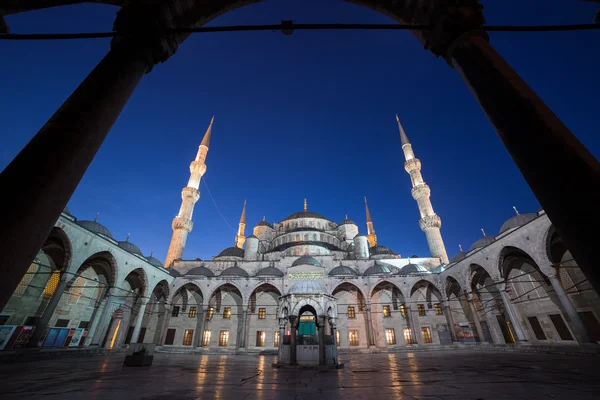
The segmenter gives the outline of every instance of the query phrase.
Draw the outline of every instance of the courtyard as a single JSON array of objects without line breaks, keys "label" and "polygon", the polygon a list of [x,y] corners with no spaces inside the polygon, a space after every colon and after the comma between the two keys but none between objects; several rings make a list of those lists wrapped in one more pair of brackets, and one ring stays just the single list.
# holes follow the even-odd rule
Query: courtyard
[{"label": "courtyard", "polygon": [[279,370],[271,367],[276,356],[156,354],[153,367],[122,367],[123,353],[96,357],[31,362],[0,366],[1,384],[0,395],[2,399],[133,399],[233,399],[237,400],[254,399],[467,399],[593,399],[600,389],[600,371],[597,367],[599,358],[508,352],[438,351],[430,352],[383,354],[356,354],[339,356],[346,368],[332,371],[298,370]]}]

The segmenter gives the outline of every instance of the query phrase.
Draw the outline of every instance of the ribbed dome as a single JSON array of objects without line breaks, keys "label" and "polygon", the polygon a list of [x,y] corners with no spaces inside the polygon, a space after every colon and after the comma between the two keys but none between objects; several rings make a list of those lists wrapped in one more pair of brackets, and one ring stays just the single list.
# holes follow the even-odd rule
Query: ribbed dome
[{"label": "ribbed dome", "polygon": [[139,248],[139,247],[130,242],[126,240],[127,241],[122,241],[118,242],[118,246],[123,249],[131,253],[136,254],[143,256],[142,252]]},{"label": "ribbed dome", "polygon": [[255,275],[258,276],[275,276],[280,277],[284,276],[284,273],[280,270],[274,267],[267,267],[262,269]]},{"label": "ribbed dome", "polygon": [[370,255],[376,255],[387,254],[394,255],[395,253],[390,249],[384,246],[378,245],[371,247],[369,250]]},{"label": "ribbed dome", "polygon": [[364,276],[389,275],[399,270],[395,267],[377,263],[369,268],[363,273],[363,277]]},{"label": "ribbed dome", "polygon": [[231,247],[222,251],[217,257],[238,257],[243,258],[244,256],[244,250],[240,248],[236,247]]},{"label": "ribbed dome", "polygon": [[113,237],[111,233],[106,227],[99,223],[95,221],[83,220],[79,221],[77,221],[77,224],[92,232],[99,234],[101,234],[110,238],[114,238]]},{"label": "ribbed dome", "polygon": [[290,215],[284,219],[284,221],[293,219],[304,218],[312,218],[323,219],[329,221],[331,221],[330,220],[323,216],[317,213],[309,211],[303,211],[301,212],[295,213]]},{"label": "ribbed dome", "polygon": [[208,277],[214,277],[214,273],[210,270],[207,268],[203,266],[199,266],[199,267],[192,268],[192,269],[186,272],[186,275],[200,275]]},{"label": "ribbed dome", "polygon": [[461,261],[466,258],[466,254],[465,252],[461,252],[457,254],[450,259],[450,263],[456,263],[460,261]]},{"label": "ribbed dome", "polygon": [[292,267],[300,265],[313,265],[318,267],[322,267],[321,266],[320,262],[316,259],[310,256],[302,256],[293,262]]},{"label": "ribbed dome", "polygon": [[339,226],[347,224],[351,224],[356,225],[355,222],[347,218],[343,220],[339,223]]},{"label": "ribbed dome", "polygon": [[336,267],[331,270],[328,275],[331,276],[356,276],[358,275],[356,271],[353,268],[346,266],[341,265],[341,266]]},{"label": "ribbed dome", "polygon": [[234,276],[245,277],[249,277],[249,276],[248,272],[241,268],[236,266],[225,269],[220,275],[221,276]]},{"label": "ribbed dome", "polygon": [[152,265],[156,267],[163,267],[163,263],[159,260],[156,258],[152,256],[148,256],[150,257],[146,257],[148,262]]},{"label": "ribbed dome", "polygon": [[513,228],[519,227],[526,224],[536,218],[538,216],[535,214],[530,214],[519,214],[512,217],[505,222],[500,229],[499,234],[503,233]]},{"label": "ribbed dome", "polygon": [[496,238],[489,236],[484,236],[478,240],[471,246],[470,251],[472,251],[478,248],[481,248],[486,246],[494,242]]},{"label": "ribbed dome", "polygon": [[288,294],[326,294],[327,292],[325,288],[321,283],[311,280],[302,280],[297,282],[292,285],[292,287],[288,290]]},{"label": "ribbed dome", "polygon": [[417,274],[430,273],[428,270],[423,267],[419,265],[413,264],[408,264],[404,266],[394,275],[406,275]]}]

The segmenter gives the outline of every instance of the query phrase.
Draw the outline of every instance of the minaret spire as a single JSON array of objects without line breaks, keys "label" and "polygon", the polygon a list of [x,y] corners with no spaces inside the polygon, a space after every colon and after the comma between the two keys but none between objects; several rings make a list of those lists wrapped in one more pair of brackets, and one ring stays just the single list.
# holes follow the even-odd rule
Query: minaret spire
[{"label": "minaret spire", "polygon": [[411,145],[405,132],[400,122],[398,115],[396,114],[404,156],[406,161],[404,165],[406,171],[410,176],[412,184],[411,194],[417,202],[421,218],[419,221],[420,228],[425,233],[429,249],[432,257],[441,259],[444,264],[448,264],[448,258],[441,234],[441,218],[435,214],[430,199],[430,187],[425,183],[421,174],[421,164],[420,160],[416,158]]},{"label": "minaret spire", "polygon": [[199,147],[195,160],[190,163],[190,177],[187,186],[182,189],[182,203],[178,214],[173,220],[172,225],[173,233],[164,266],[169,269],[173,261],[182,257],[188,235],[192,230],[193,226],[192,217],[195,204],[200,197],[199,187],[202,176],[205,174],[207,168],[205,162],[209,147],[212,128],[214,120],[213,116]]},{"label": "minaret spire", "polygon": [[377,237],[375,233],[375,231],[372,220],[366,197],[364,197],[366,212],[366,220],[368,233],[367,237],[370,247],[373,247],[377,245]]},{"label": "minaret spire", "polygon": [[307,212],[307,200],[305,197],[304,202],[304,212]]},{"label": "minaret spire", "polygon": [[238,231],[236,236],[235,239],[235,246],[242,249],[246,239],[244,235],[246,223],[246,199],[244,202],[243,208],[238,227]]}]

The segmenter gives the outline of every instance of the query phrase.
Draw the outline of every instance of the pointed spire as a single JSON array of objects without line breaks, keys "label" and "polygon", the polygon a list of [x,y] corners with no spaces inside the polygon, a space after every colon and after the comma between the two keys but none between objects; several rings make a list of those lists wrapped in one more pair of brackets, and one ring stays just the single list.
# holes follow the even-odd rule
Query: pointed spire
[{"label": "pointed spire", "polygon": [[481,231],[484,237],[486,236],[486,234],[483,228],[481,228]]},{"label": "pointed spire", "polygon": [[463,250],[462,247],[459,243],[458,247],[459,245],[459,249],[462,254]]},{"label": "pointed spire", "polygon": [[516,215],[519,215],[519,213],[516,207],[514,206],[513,205],[514,212],[515,210]]},{"label": "pointed spire", "polygon": [[345,215],[345,219],[347,220],[348,219],[348,215],[346,213]]},{"label": "pointed spire", "polygon": [[201,145],[208,147],[209,147],[210,140],[211,136],[212,127],[214,120],[214,115],[213,115],[208,128],[202,140]]},{"label": "pointed spire", "polygon": [[401,142],[402,145],[409,144],[411,144],[410,143],[404,130],[399,119],[398,114],[396,114],[396,119],[397,121],[400,134]]},{"label": "pointed spire", "polygon": [[149,257],[153,257],[153,250],[152,250]]},{"label": "pointed spire", "polygon": [[246,223],[246,201],[245,199],[242,212],[240,220],[240,223]]},{"label": "pointed spire", "polygon": [[266,216],[263,216],[263,221],[266,221]]},{"label": "pointed spire", "polygon": [[125,240],[127,243],[129,240],[131,235],[129,232]]},{"label": "pointed spire", "polygon": [[98,212],[97,211],[95,218],[94,217],[94,222],[97,222],[98,218],[100,213]]},{"label": "pointed spire", "polygon": [[366,197],[364,197],[365,204],[366,210],[366,221],[367,223],[372,222],[371,216],[367,201]]},{"label": "pointed spire", "polygon": [[304,212],[307,212],[307,201],[305,197],[304,202]]}]

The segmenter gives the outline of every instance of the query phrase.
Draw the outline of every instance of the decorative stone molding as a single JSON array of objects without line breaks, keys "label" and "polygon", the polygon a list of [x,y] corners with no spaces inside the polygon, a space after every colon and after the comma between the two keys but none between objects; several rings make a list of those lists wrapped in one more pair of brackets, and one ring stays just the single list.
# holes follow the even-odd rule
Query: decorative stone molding
[{"label": "decorative stone molding", "polygon": [[198,190],[194,188],[190,187],[184,187],[182,190],[182,200],[185,200],[189,198],[195,203],[197,202],[200,197],[200,194]]},{"label": "decorative stone molding", "polygon": [[441,219],[439,216],[435,215],[430,215],[432,216],[426,216],[419,220],[419,224],[420,228],[424,231],[428,229],[435,228],[439,229],[441,226]]},{"label": "decorative stone molding", "polygon": [[419,200],[421,198],[426,197],[430,197],[430,193],[431,193],[430,187],[426,184],[419,184],[421,185],[414,186],[411,191],[412,196],[415,200]]},{"label": "decorative stone molding", "polygon": [[197,174],[201,176],[205,174],[207,169],[207,165],[203,162],[199,161],[193,161],[190,165],[190,173],[193,174]]},{"label": "decorative stone molding", "polygon": [[421,163],[419,159],[415,158],[414,158],[405,162],[404,167],[406,171],[410,174],[411,172],[420,170],[421,168]]},{"label": "decorative stone molding", "polygon": [[173,230],[182,229],[188,232],[191,232],[193,227],[193,223],[191,220],[180,218],[182,217],[175,217],[172,222],[172,228]]}]

